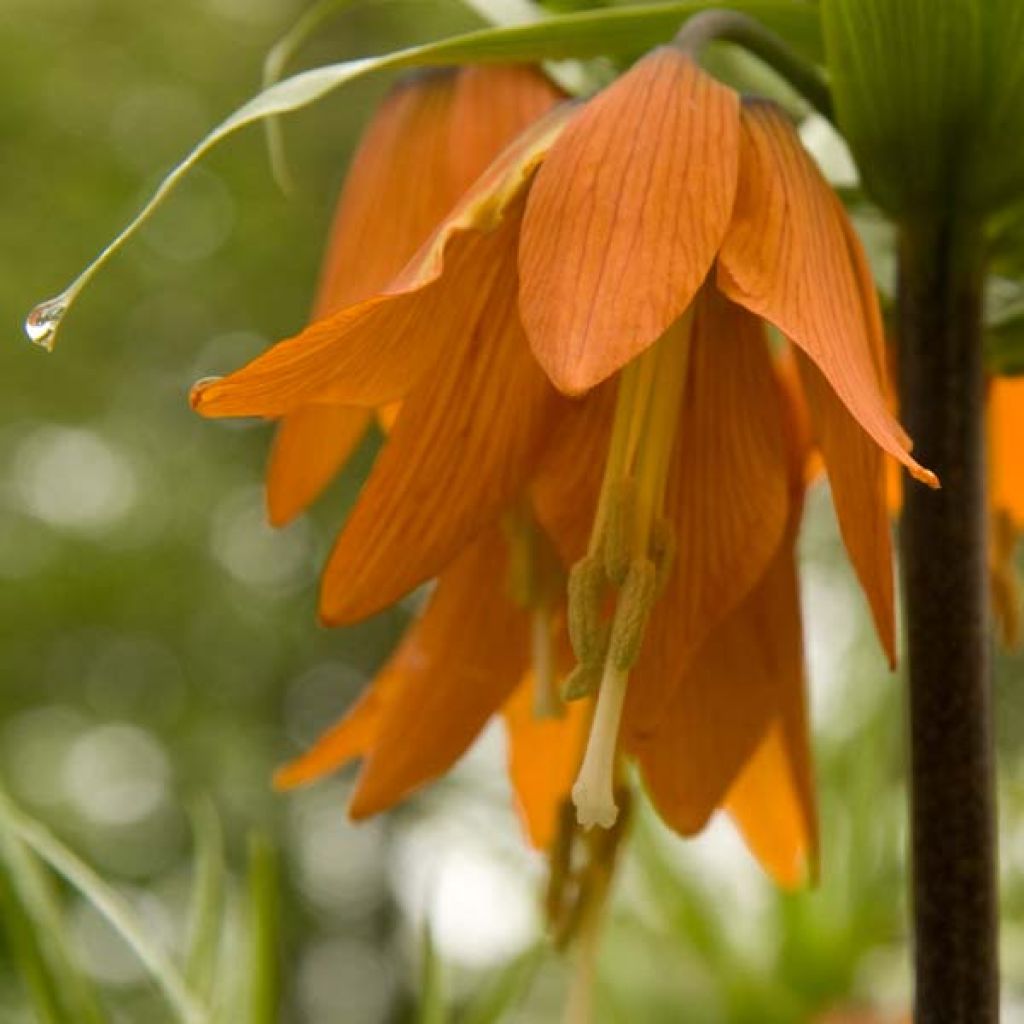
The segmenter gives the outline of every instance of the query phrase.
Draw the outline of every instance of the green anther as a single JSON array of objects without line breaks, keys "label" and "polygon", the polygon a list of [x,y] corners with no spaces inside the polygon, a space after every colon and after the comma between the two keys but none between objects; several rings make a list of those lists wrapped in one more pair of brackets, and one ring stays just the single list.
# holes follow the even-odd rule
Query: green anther
[{"label": "green anther", "polygon": [[658,518],[653,525],[650,542],[650,556],[656,568],[655,597],[661,596],[667,585],[677,552],[677,545],[675,532],[670,522],[664,518]]},{"label": "green anther", "polygon": [[637,490],[635,481],[629,476],[616,482],[610,491],[601,545],[603,552],[605,569],[608,579],[616,586],[621,586],[626,578],[634,553],[632,549],[637,515]]},{"label": "green anther", "polygon": [[600,665],[604,658],[608,636],[607,626],[602,617],[602,604],[607,583],[603,562],[599,557],[588,555],[575,564],[569,573],[568,586],[568,629],[571,644],[579,662],[584,665]]},{"label": "green anther", "polygon": [[579,663],[573,670],[563,683],[560,691],[563,702],[569,702],[585,698],[596,692],[600,683],[602,672],[600,664],[596,665],[590,665]]},{"label": "green anther", "polygon": [[622,672],[628,672],[634,665],[639,655],[650,613],[656,599],[657,570],[650,558],[635,559],[631,564],[625,581],[618,596],[612,628],[608,655],[614,668]]}]

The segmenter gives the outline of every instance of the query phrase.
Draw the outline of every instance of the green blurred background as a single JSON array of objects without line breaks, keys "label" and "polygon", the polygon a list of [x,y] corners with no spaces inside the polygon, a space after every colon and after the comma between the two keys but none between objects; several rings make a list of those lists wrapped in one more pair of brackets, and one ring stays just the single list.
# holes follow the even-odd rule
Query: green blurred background
[{"label": "green blurred background", "polygon": [[[15,801],[86,860],[129,902],[153,939],[181,958],[197,868],[194,821],[213,865],[220,831],[229,877],[215,915],[223,931],[205,965],[222,1002],[221,1020],[340,1022],[559,1020],[571,967],[543,945],[537,896],[544,863],[523,848],[502,774],[502,736],[490,730],[455,773],[386,819],[354,827],[343,816],[352,773],[292,795],[273,795],[268,782],[275,766],[304,747],[350,703],[389,650],[409,612],[401,607],[357,628],[327,633],[313,623],[318,567],[373,456],[374,438],[309,517],[277,533],[264,524],[261,478],[269,435],[266,426],[201,422],[187,409],[187,388],[198,377],[230,369],[303,322],[334,197],[359,130],[387,80],[356,83],[286,123],[296,192],[286,199],[271,181],[262,133],[250,128],[211,157],[78,303],[52,356],[25,343],[19,325],[32,303],[60,289],[137,208],[177,157],[257,88],[264,53],[304,10],[302,0],[0,0],[0,325],[0,780]],[[815,890],[790,896],[774,891],[724,821],[690,844],[672,838],[642,806],[618,881],[599,965],[599,1021],[794,1022],[824,1019],[839,1008],[875,1009],[887,1020],[907,1008],[901,688],[886,671],[839,543],[825,487],[812,493],[801,548],[823,829],[822,880]],[[1024,1020],[1023,861],[1020,658],[999,658],[1002,847],[1007,1021]],[[67,886],[60,889],[62,936],[108,1020],[149,1022],[173,1019],[138,958],[88,902]],[[454,0],[358,4],[328,25],[302,53],[305,64],[382,51],[480,23]],[[17,929],[8,928],[0,954],[0,1022],[42,1019],[17,966]],[[251,897],[244,878],[252,835],[273,851]],[[253,943],[254,913],[268,931],[266,948]]]}]

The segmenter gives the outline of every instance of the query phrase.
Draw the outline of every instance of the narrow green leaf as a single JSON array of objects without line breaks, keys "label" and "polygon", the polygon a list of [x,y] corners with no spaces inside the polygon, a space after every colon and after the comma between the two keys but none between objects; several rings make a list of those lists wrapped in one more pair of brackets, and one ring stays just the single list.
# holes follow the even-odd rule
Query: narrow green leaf
[{"label": "narrow green leaf", "polygon": [[[268,52],[263,65],[262,87],[265,91],[282,79],[287,68],[302,48],[326,22],[355,4],[359,0],[320,0],[304,11],[291,29],[275,43]],[[293,181],[288,165],[285,148],[282,123],[279,117],[271,117],[266,120],[265,127],[272,174],[282,191],[289,195],[293,189]]]},{"label": "narrow green leaf", "polygon": [[45,827],[16,808],[4,795],[0,794],[0,826],[6,832],[11,832],[86,898],[110,923],[139,958],[163,992],[179,1019],[187,1024],[201,1024],[207,1020],[205,1010],[188,988],[169,956],[151,937],[131,906],[90,867],[56,839]]},{"label": "narrow green leaf", "polygon": [[222,830],[215,810],[209,802],[204,802],[193,813],[193,833],[195,837],[195,876],[186,942],[185,977],[194,992],[208,997],[213,982],[224,910],[225,868]]},{"label": "narrow green leaf", "polygon": [[248,977],[250,986],[248,998],[250,1024],[277,1024],[280,988],[279,936],[278,860],[276,850],[262,833],[250,836],[249,849],[247,933],[248,947]]},{"label": "narrow green leaf", "polygon": [[94,988],[79,968],[68,941],[68,930],[52,883],[33,853],[18,836],[3,813],[7,798],[0,792],[0,857],[3,861],[4,875],[11,889],[12,897],[22,908],[39,950],[45,961],[46,974],[56,983],[58,1002],[65,1019],[80,1024],[102,1024],[103,1018]]},{"label": "narrow green leaf", "polygon": [[470,1004],[459,1019],[460,1024],[496,1024],[520,1002],[529,988],[542,964],[548,948],[545,943],[538,943],[508,963],[483,987],[481,992]]},{"label": "narrow green leaf", "polygon": [[41,936],[15,890],[8,872],[4,871],[0,873],[0,907],[12,957],[25,988],[35,1015],[40,1024],[74,1024],[73,1018],[63,1012],[60,989],[53,976],[42,948]]},{"label": "narrow green leaf", "polygon": [[416,1024],[445,1024],[447,1019],[445,1000],[443,965],[436,948],[428,921],[423,926],[420,950],[420,978],[416,1017]]},{"label": "narrow green leaf", "polygon": [[[193,166],[223,140],[244,126],[306,107],[346,83],[369,73],[428,65],[454,65],[470,62],[505,62],[584,59],[610,54],[636,54],[669,39],[690,14],[716,6],[714,0],[676,0],[668,3],[582,13],[547,19],[537,24],[485,29],[375,57],[368,57],[305,71],[278,83],[248,101],[214,129],[166,176],[141,210],[64,291],[31,310],[24,327],[30,339],[48,350],[53,347],[60,324],[87,283],[151,216]],[[736,0],[731,6],[757,17],[784,38],[790,46],[810,59],[820,59],[821,43],[816,8],[789,0]]]}]

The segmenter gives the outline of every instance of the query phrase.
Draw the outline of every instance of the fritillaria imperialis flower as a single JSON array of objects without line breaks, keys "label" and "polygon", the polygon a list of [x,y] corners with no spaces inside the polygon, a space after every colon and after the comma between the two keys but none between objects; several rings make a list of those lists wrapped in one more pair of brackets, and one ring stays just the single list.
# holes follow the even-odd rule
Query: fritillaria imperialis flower
[{"label": "fritillaria imperialis flower", "polygon": [[[1005,648],[1014,648],[1020,643],[1020,586],[1014,563],[1018,540],[1024,528],[1024,473],[1021,468],[1020,440],[1024,435],[1024,378],[993,376],[988,383],[986,402],[986,424],[989,446],[988,473],[989,495],[989,545],[988,560],[991,606],[999,640]],[[891,466],[888,475],[888,496],[891,514],[898,516],[902,503],[902,480]]]},{"label": "fritillaria imperialis flower", "polygon": [[[419,73],[400,83],[381,105],[358,148],[335,213],[313,316],[324,316],[382,288],[404,266],[461,195],[516,134],[565,97],[551,82],[533,68],[495,66]],[[356,707],[306,755],[277,775],[278,785],[287,787],[319,777],[352,758],[369,754],[380,732],[381,763],[389,769],[382,796],[374,797],[374,773],[369,772],[351,811],[359,817],[391,805],[407,792],[448,768],[469,741],[459,734],[450,750],[436,733],[431,744],[408,744],[408,727],[401,724],[393,740],[382,710],[394,692],[444,691],[445,683],[457,692],[480,671],[500,681],[522,675],[527,653],[520,613],[509,599],[495,610],[477,601],[472,580],[456,563],[444,576],[435,600]],[[509,769],[529,838],[540,847],[550,846],[560,807],[578,767],[586,717],[582,703],[556,717],[533,714],[533,671],[528,672],[503,709],[509,742]],[[307,506],[329,482],[362,437],[374,413],[366,407],[313,403],[281,419],[266,476],[270,520],[282,525]],[[459,643],[475,613],[500,640],[497,646],[481,645],[485,660]],[[530,624],[536,661],[554,653],[547,636],[538,632],[548,618],[534,615]],[[507,557],[506,536],[493,537],[491,556],[499,562]],[[393,423],[396,405],[376,411],[385,428]],[[502,630],[512,620],[512,635]]]},{"label": "fritillaria imperialis flower", "polygon": [[[930,485],[936,481],[909,456],[910,442],[886,407],[881,319],[863,253],[843,210],[782,112],[768,103],[743,101],[673,47],[660,47],[587,103],[558,105],[527,129],[477,178],[408,263],[377,294],[335,310],[228,377],[197,386],[193,403],[203,415],[286,417],[314,405],[374,407],[401,400],[393,429],[325,568],[319,614],[329,625],[353,622],[378,612],[432,577],[441,579],[423,615],[357,709],[293,773],[360,753],[367,756],[352,807],[357,815],[379,809],[452,764],[492,713],[516,700],[532,662],[540,709],[551,710],[563,618],[575,663],[560,689],[575,714],[556,724],[553,745],[576,771],[575,716],[583,715],[588,741],[571,794],[582,826],[612,826],[623,755],[632,756],[663,819],[683,835],[699,831],[718,807],[730,809],[759,860],[782,882],[795,885],[814,869],[815,835],[794,546],[802,504],[806,456],[800,412],[803,407],[829,476],[843,537],[890,660],[895,658],[891,556],[883,466],[885,452]],[[536,760],[528,770],[546,785],[547,822],[571,772]],[[767,328],[788,338],[780,370]]]},{"label": "fritillaria imperialis flower", "polygon": [[[404,266],[462,194],[513,137],[565,96],[537,71],[515,66],[420,72],[399,84],[383,102],[355,154],[334,216],[313,313],[314,321],[382,290]],[[373,415],[366,407],[321,402],[298,408],[280,419],[267,473],[268,510],[272,522],[282,526],[315,499],[359,443]]]},{"label": "fritillaria imperialis flower", "polygon": [[992,584],[992,602],[1002,641],[1008,647],[1017,646],[1020,638],[1020,599],[1019,586],[1014,567],[1014,557],[1018,538],[1024,530],[1024,469],[1021,462],[1020,446],[1024,433],[1024,379],[996,377],[990,382],[987,403],[989,446],[989,473],[991,518],[990,565]]}]

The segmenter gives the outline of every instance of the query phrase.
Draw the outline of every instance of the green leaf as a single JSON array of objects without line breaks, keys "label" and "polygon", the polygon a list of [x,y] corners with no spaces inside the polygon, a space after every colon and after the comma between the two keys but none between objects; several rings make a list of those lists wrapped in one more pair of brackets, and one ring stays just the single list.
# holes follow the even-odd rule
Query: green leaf
[{"label": "green leaf", "polygon": [[512,960],[482,986],[482,990],[459,1018],[460,1024],[497,1024],[522,998],[532,983],[548,950],[547,943],[539,943]]},{"label": "green leaf", "polygon": [[447,1018],[445,1003],[443,964],[438,954],[429,922],[423,925],[420,955],[420,980],[417,1004],[416,1024],[445,1024]]},{"label": "green leaf", "polygon": [[193,813],[193,830],[195,838],[195,879],[190,910],[185,959],[185,979],[195,992],[208,995],[213,983],[224,908],[225,868],[222,830],[214,808],[208,802],[200,805]]},{"label": "green leaf", "polygon": [[978,0],[982,15],[984,54],[982,60],[985,77],[985,131],[979,147],[972,186],[990,207],[1000,207],[1020,199],[1024,189],[1024,5],[1018,0]]},{"label": "green leaf", "polygon": [[129,904],[90,867],[56,839],[45,827],[15,807],[6,796],[0,793],[0,830],[20,841],[83,895],[110,923],[139,958],[163,992],[179,1019],[186,1024],[203,1024],[207,1016],[203,1007],[189,990],[174,964],[159,944],[154,942],[148,930]]},{"label": "green leaf", "polygon": [[43,931],[37,928],[20,898],[8,873],[0,871],[0,907],[13,961],[26,990],[36,1019],[42,1024],[74,1024],[74,1018],[64,1012],[58,984],[53,975],[43,949]]},{"label": "green leaf", "polygon": [[[50,879],[33,853],[10,825],[10,820],[0,813],[0,857],[3,861],[5,921],[12,933],[12,943],[36,1000],[48,1004],[58,1020],[84,1024],[102,1024],[103,1016],[93,987],[80,970],[68,942],[68,930]],[[7,808],[6,797],[0,792],[0,812]]]},{"label": "green leaf", "polygon": [[[154,194],[130,222],[62,293],[38,305],[26,319],[25,331],[33,342],[52,349],[59,327],[81,291],[114,254],[134,235],[192,168],[219,143],[242,127],[307,107],[340,86],[370,73],[429,65],[454,65],[470,63],[587,59],[608,54],[637,54],[669,39],[690,14],[716,6],[715,0],[678,0],[674,2],[553,17],[536,24],[485,29],[375,57],[368,57],[308,70],[280,82],[256,95],[217,126],[163,179]],[[819,60],[822,52],[817,11],[813,6],[788,0],[738,0],[730,6],[757,17],[786,40],[793,49],[812,60]]]},{"label": "green leaf", "polygon": [[249,1019],[250,1024],[273,1024],[277,1023],[280,986],[279,935],[279,873],[277,851],[263,834],[253,834],[249,843],[247,938],[248,939]]},{"label": "green leaf", "polygon": [[[306,10],[289,31],[277,41],[268,52],[264,61],[262,83],[264,90],[274,85],[284,77],[285,71],[305,44],[311,39],[319,28],[332,18],[352,6],[358,0],[320,0]],[[267,118],[265,128],[272,173],[280,188],[287,194],[293,190],[293,181],[287,162],[282,125],[278,118]]]},{"label": "green leaf", "polygon": [[975,213],[992,210],[1009,200],[1024,184],[1024,5],[1012,0],[824,0],[821,5],[828,64],[839,123],[853,149],[867,188],[885,209],[902,218],[957,208]]},{"label": "green leaf", "polygon": [[964,173],[965,133],[969,132],[982,96],[981,27],[975,0],[822,0],[822,14],[833,95],[839,124],[852,147],[868,190],[890,213],[903,214],[945,206]]}]

